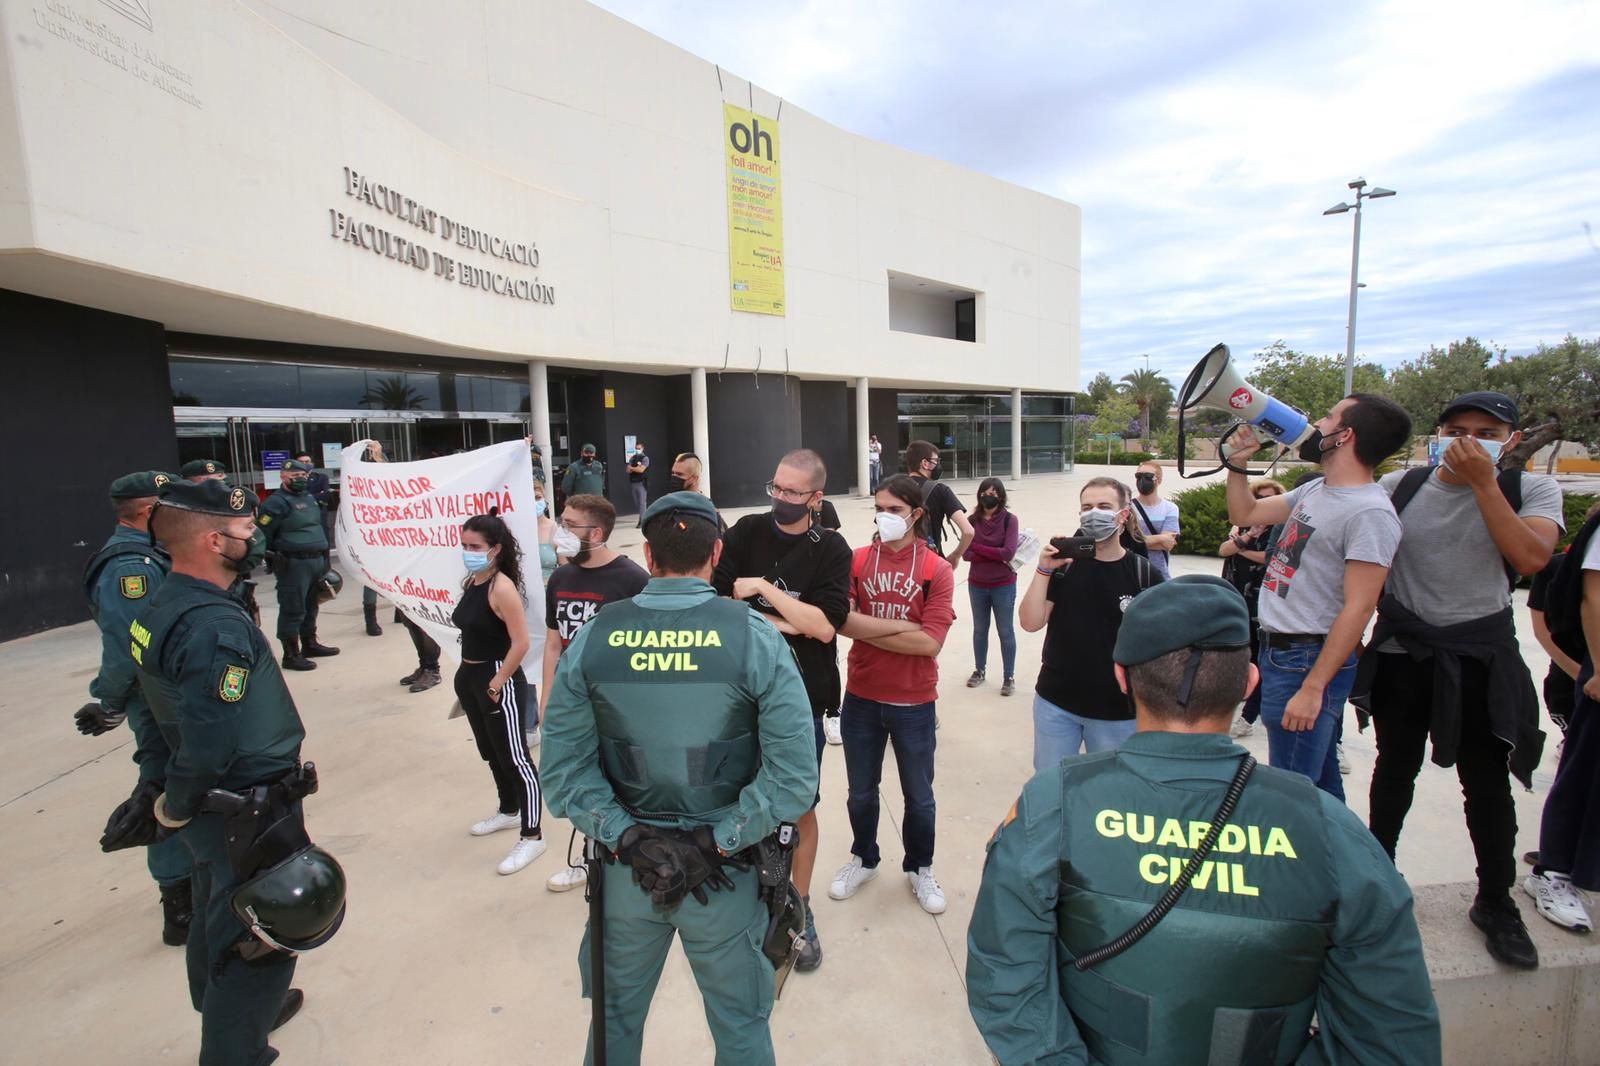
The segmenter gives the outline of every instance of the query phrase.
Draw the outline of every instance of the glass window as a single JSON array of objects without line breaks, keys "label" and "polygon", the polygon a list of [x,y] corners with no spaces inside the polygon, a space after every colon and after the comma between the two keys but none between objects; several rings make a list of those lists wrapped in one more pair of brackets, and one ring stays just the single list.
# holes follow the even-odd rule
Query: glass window
[{"label": "glass window", "polygon": [[297,367],[285,364],[253,363],[175,357],[169,358],[169,371],[175,405],[190,406],[291,408],[300,406]]},{"label": "glass window", "polygon": [[416,376],[400,372],[389,373],[369,370],[365,372],[366,389],[360,400],[360,406],[376,411],[413,411],[429,409],[437,410],[438,394],[436,375],[433,384],[432,400],[435,405],[431,408],[427,407],[427,394],[421,393],[409,378]]},{"label": "glass window", "polygon": [[1068,413],[1067,404],[1067,398],[1063,396],[1041,395],[1025,395],[1023,399],[1023,415],[1063,415]]},{"label": "glass window", "polygon": [[366,372],[360,369],[337,367],[303,366],[299,368],[301,402],[297,406],[315,409],[331,409],[352,410],[362,408],[362,398],[368,388]]}]

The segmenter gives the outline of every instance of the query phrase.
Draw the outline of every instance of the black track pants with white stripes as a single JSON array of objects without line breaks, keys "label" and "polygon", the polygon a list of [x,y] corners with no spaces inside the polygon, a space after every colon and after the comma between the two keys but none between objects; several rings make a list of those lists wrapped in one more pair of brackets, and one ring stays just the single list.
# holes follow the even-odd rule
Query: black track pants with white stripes
[{"label": "black track pants with white stripes", "polygon": [[500,812],[504,814],[521,813],[521,836],[528,837],[540,835],[541,795],[538,774],[529,754],[524,730],[530,690],[520,667],[502,691],[498,705],[488,694],[489,683],[502,666],[501,662],[472,663],[462,662],[455,675],[455,690],[470,725],[481,757],[489,764],[498,794]]}]

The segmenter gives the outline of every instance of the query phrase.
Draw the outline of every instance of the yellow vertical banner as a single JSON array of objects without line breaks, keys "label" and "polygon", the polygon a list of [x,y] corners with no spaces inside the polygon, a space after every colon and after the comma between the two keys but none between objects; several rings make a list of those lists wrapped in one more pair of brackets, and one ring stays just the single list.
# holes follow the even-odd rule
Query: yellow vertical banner
[{"label": "yellow vertical banner", "polygon": [[785,312],[784,250],[778,122],[741,107],[724,103],[724,147],[726,155],[730,264],[730,294],[732,310],[783,316]]}]

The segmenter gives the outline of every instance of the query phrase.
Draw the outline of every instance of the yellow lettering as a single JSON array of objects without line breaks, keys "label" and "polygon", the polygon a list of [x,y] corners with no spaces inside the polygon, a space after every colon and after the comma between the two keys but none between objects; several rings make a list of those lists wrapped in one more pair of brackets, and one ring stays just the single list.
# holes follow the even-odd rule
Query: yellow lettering
[{"label": "yellow lettering", "polygon": [[708,647],[722,647],[720,637],[716,629],[702,633],[702,637],[701,646]]},{"label": "yellow lettering", "polygon": [[677,633],[678,647],[683,648],[691,648],[701,645],[698,639],[702,634],[696,631],[690,630],[682,630]]},{"label": "yellow lettering", "polygon": [[651,630],[644,633],[640,646],[648,648],[657,648],[661,646],[661,637],[659,632]]},{"label": "yellow lettering", "polygon": [[1150,853],[1141,857],[1139,861],[1139,869],[1142,878],[1152,884],[1162,884],[1166,879],[1159,869],[1167,857],[1157,853]]},{"label": "yellow lettering", "polygon": [[1202,862],[1191,882],[1192,887],[1197,890],[1205,890],[1210,880],[1214,865],[1210,859]]},{"label": "yellow lettering", "polygon": [[1160,835],[1156,843],[1160,846],[1173,846],[1182,848],[1188,846],[1181,824],[1175,819],[1169,818],[1163,823]]},{"label": "yellow lettering", "polygon": [[1237,853],[1244,850],[1246,845],[1245,832],[1239,827],[1231,823],[1225,825],[1219,833],[1216,848],[1223,853]]},{"label": "yellow lettering", "polygon": [[608,639],[609,645],[613,647],[622,647],[626,639],[626,632],[618,630],[610,633]]},{"label": "yellow lettering", "polygon": [[1123,835],[1123,824],[1119,813],[1112,810],[1107,809],[1101,811],[1096,815],[1095,824],[1096,829],[1103,837],[1112,838],[1117,838]]},{"label": "yellow lettering", "polygon": [[1139,815],[1132,812],[1127,813],[1126,832],[1129,839],[1139,843],[1149,843],[1154,839],[1155,833],[1154,817],[1150,815]]},{"label": "yellow lettering", "polygon": [[648,653],[640,652],[635,652],[630,657],[630,668],[635,671],[644,671],[650,669],[648,662]]},{"label": "yellow lettering", "polygon": [[1216,863],[1216,873],[1217,891],[1220,893],[1226,893],[1230,892],[1229,881],[1229,865],[1220,863]]},{"label": "yellow lettering", "polygon": [[679,647],[679,633],[675,631],[664,631],[659,634],[661,647]]},{"label": "yellow lettering", "polygon": [[132,657],[136,663],[142,664],[142,653],[143,649],[136,643],[130,643],[130,650]]},{"label": "yellow lettering", "polygon": [[1189,825],[1189,841],[1188,845],[1191,850],[1198,850],[1201,844],[1209,833],[1210,829],[1209,823],[1196,821],[1191,821]]},{"label": "yellow lettering", "polygon": [[1272,827],[1269,831],[1266,845],[1261,854],[1268,856],[1281,855],[1290,859],[1296,859],[1297,856],[1288,838],[1282,829],[1278,827]]},{"label": "yellow lettering", "polygon": [[1231,864],[1232,875],[1234,885],[1232,893],[1254,897],[1260,895],[1259,889],[1246,883],[1244,876],[1244,867],[1240,864]]},{"label": "yellow lettering", "polygon": [[1259,826],[1249,825],[1247,829],[1249,844],[1249,852],[1253,855],[1260,855],[1262,849]]}]

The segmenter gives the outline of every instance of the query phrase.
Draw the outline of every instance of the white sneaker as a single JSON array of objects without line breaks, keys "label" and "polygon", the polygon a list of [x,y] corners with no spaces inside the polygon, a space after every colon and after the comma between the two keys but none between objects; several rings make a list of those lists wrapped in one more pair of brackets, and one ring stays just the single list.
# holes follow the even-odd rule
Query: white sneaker
[{"label": "white sneaker", "polygon": [[839,715],[825,715],[823,721],[824,732],[826,743],[830,745],[842,745],[842,739]]},{"label": "white sneaker", "polygon": [[1345,752],[1342,742],[1336,745],[1336,759],[1339,771],[1341,775],[1349,775],[1352,771],[1351,764]]},{"label": "white sneaker", "polygon": [[543,838],[520,838],[497,868],[500,875],[509,875],[520,871],[545,852],[547,846]]},{"label": "white sneaker", "polygon": [[564,892],[585,884],[587,877],[586,868],[581,866],[568,866],[551,875],[547,882],[546,888],[553,892]]},{"label": "white sneaker", "polygon": [[1573,886],[1568,875],[1547,871],[1542,874],[1530,874],[1523,880],[1523,888],[1536,902],[1537,910],[1542,916],[1556,925],[1582,933],[1590,932],[1593,926],[1582,892]]},{"label": "white sneaker", "polygon": [[1246,720],[1241,716],[1235,718],[1230,731],[1230,736],[1236,739],[1245,737],[1251,735],[1254,730],[1254,725]]},{"label": "white sneaker", "polygon": [[852,855],[851,860],[838,871],[829,888],[829,896],[836,900],[844,900],[854,895],[861,885],[875,878],[878,873],[877,868],[866,868],[859,857]]},{"label": "white sneaker", "polygon": [[922,867],[917,872],[907,872],[909,887],[926,913],[935,915],[943,913],[946,908],[946,900],[941,887],[933,875],[930,867]]},{"label": "white sneaker", "polygon": [[485,836],[506,829],[520,828],[520,813],[505,814],[497,812],[488,818],[473,824],[470,830],[471,835],[478,836]]},{"label": "white sneaker", "polygon": [[526,732],[526,740],[529,747],[538,747],[541,743],[542,739],[540,727],[536,725],[531,729]]}]

